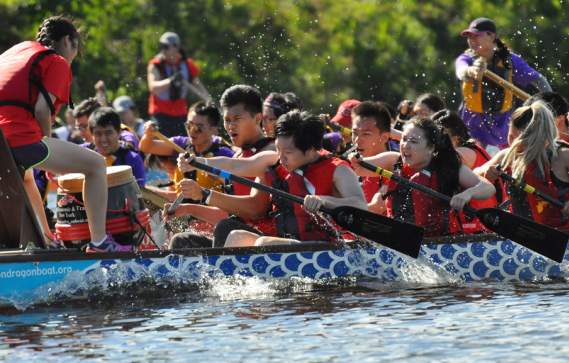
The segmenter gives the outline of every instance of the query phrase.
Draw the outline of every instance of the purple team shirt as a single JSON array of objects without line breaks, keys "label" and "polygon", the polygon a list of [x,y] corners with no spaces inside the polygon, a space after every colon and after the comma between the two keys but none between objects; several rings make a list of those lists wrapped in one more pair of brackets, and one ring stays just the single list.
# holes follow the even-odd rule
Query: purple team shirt
[{"label": "purple team shirt", "polygon": [[[184,149],[187,147],[190,142],[188,136],[175,136],[170,138],[174,143]],[[230,148],[225,146],[220,146],[216,151],[213,156],[223,156],[232,157],[234,153]],[[217,136],[213,136],[213,144],[218,144],[221,142],[221,138]],[[177,155],[177,152],[173,152],[173,156]]]},{"label": "purple team shirt", "polygon": [[[513,108],[503,113],[478,113],[467,110],[463,103],[459,110],[460,115],[469,129],[472,137],[486,145],[507,146],[508,123],[513,110]],[[524,88],[540,77],[540,74],[526,63],[520,56],[512,53],[512,65],[513,71],[512,76],[513,84]],[[457,78],[464,68],[470,66],[474,63],[474,58],[470,55],[464,53],[456,59],[455,64],[456,74]]]}]

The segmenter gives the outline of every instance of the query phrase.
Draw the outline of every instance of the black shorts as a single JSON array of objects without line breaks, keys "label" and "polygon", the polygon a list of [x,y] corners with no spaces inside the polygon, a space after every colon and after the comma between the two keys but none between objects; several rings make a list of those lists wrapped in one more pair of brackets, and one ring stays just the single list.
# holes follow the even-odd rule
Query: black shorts
[{"label": "black shorts", "polygon": [[11,151],[17,165],[24,170],[24,171],[37,165],[41,163],[46,160],[49,156],[49,149],[43,141],[38,141],[40,142],[19,147],[11,148]]}]

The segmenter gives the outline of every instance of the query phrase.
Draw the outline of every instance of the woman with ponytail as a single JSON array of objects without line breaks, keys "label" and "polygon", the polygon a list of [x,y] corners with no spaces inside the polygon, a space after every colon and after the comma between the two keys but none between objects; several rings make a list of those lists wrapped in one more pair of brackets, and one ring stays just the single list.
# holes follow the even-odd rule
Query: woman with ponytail
[{"label": "woman with ponytail", "polygon": [[[402,135],[400,146],[400,152],[386,152],[363,160],[396,173],[415,182],[426,186],[452,197],[450,207],[444,202],[417,190],[407,188],[391,180],[385,190],[380,190],[386,202],[387,216],[424,226],[428,235],[434,236],[462,232],[456,216],[450,209],[460,210],[473,199],[487,199],[495,193],[494,187],[486,180],[474,174],[468,167],[463,164],[448,135],[429,118],[414,118],[405,125]],[[357,173],[362,176],[372,176],[371,172],[358,166],[357,159],[353,159],[353,164]]]},{"label": "woman with ponytail", "polygon": [[483,73],[487,69],[495,73],[504,79],[522,88],[533,86],[539,91],[550,91],[551,87],[545,78],[541,74],[531,67],[518,55],[511,52],[497,35],[496,26],[492,20],[485,18],[478,18],[471,22],[469,27],[461,32],[461,36],[467,38],[469,48],[455,60],[456,77],[462,82],[463,103],[460,108],[460,115],[469,129],[472,136],[484,146],[493,145],[502,148],[507,146],[506,141],[509,119],[514,106],[514,100],[512,92],[484,79]]},{"label": "woman with ponytail", "polygon": [[[558,140],[558,132],[556,128],[553,113],[543,101],[537,101],[530,105],[519,108],[512,114],[508,137],[510,147],[501,151],[487,163],[474,171],[478,174],[482,175],[491,180],[496,180],[499,176],[500,172],[499,168],[519,181],[527,183],[543,193],[565,202],[569,197],[569,145]],[[512,213],[533,219],[537,222],[564,229],[569,228],[569,203],[562,209],[532,194],[527,193],[515,183],[509,183],[507,190],[510,199]]]},{"label": "woman with ponytail", "polygon": [[85,179],[83,194],[91,238],[88,250],[103,251],[130,250],[131,246],[118,245],[105,231],[105,224],[107,204],[107,190],[106,171],[104,158],[95,152],[71,143],[51,137],[51,125],[61,105],[70,103],[71,64],[78,52],[80,41],[80,34],[71,20],[62,16],[54,16],[44,20],[40,27],[35,41],[27,41],[17,44],[0,55],[0,128],[4,134],[16,162],[24,174],[24,185],[33,208],[41,223],[44,234],[49,244],[59,244],[50,231],[46,219],[41,198],[34,182],[32,168],[44,170],[59,174],[75,172],[85,174]]}]

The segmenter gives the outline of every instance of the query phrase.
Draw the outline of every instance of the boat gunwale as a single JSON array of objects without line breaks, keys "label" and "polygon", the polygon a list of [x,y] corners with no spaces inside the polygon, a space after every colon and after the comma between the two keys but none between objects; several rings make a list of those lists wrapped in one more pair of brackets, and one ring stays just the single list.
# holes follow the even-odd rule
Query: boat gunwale
[{"label": "boat gunwale", "polygon": [[[226,248],[222,247],[214,248],[192,248],[165,250],[149,250],[133,252],[111,252],[87,254],[78,249],[67,249],[63,250],[51,249],[35,249],[30,251],[16,250],[10,250],[0,251],[0,263],[38,262],[80,260],[128,260],[146,258],[160,258],[172,255],[192,256],[199,257],[233,255],[237,256],[244,255],[254,255],[276,253],[295,253],[329,251],[335,251],[358,248],[362,248],[380,245],[370,242],[355,241],[340,245],[333,245],[321,243],[304,243],[292,245]],[[426,238],[422,244],[452,244],[501,241],[506,239],[494,234],[479,234],[475,235],[461,235]]]}]

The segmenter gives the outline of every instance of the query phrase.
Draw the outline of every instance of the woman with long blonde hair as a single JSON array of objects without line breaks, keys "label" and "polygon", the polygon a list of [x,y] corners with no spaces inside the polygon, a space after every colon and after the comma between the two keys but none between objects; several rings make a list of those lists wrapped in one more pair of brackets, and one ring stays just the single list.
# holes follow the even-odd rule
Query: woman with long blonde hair
[{"label": "woman with long blonde hair", "polygon": [[569,196],[569,145],[559,140],[554,117],[552,112],[544,102],[538,101],[528,106],[520,107],[512,114],[508,136],[509,147],[501,151],[486,164],[476,169],[475,172],[484,176],[491,181],[496,180],[502,170],[516,179],[518,183],[510,183],[507,189],[511,204],[512,213],[523,216],[554,227],[569,227],[569,203],[562,209],[532,194],[526,193],[520,186],[521,181],[544,193],[564,202]]}]

